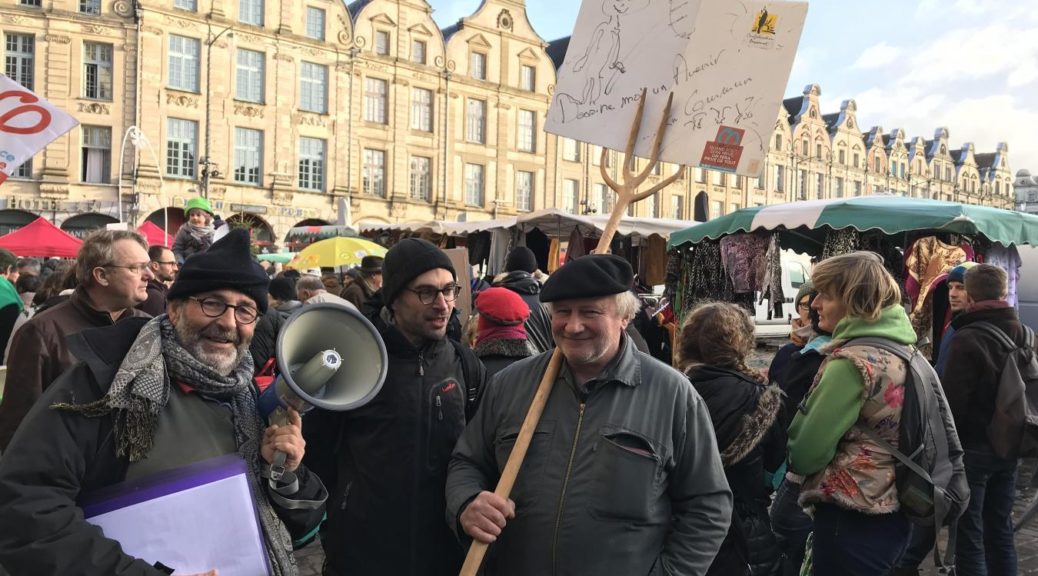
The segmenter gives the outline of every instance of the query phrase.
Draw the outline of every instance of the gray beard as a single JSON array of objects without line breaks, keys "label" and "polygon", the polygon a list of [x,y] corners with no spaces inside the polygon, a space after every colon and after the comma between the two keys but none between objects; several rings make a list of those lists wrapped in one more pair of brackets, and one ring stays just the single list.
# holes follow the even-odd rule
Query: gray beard
[{"label": "gray beard", "polygon": [[[202,346],[202,332],[189,332],[184,322],[179,322],[174,326],[180,345],[199,361],[211,366],[220,375],[226,377],[238,367],[245,355],[249,353],[250,342],[239,342],[233,357],[225,354],[213,353],[206,352]],[[232,338],[237,338],[237,334],[233,334]]]}]

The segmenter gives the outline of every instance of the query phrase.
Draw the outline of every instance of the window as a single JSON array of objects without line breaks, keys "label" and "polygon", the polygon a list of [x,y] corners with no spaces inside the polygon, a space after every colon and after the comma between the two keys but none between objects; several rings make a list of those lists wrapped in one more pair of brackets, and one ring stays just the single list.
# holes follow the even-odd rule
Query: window
[{"label": "window", "polygon": [[390,32],[380,30],[375,32],[375,43],[374,50],[377,55],[386,56],[390,55]]},{"label": "window", "polygon": [[694,168],[695,176],[695,181],[698,183],[706,183],[705,173],[703,169],[699,167]]},{"label": "window", "polygon": [[79,5],[79,12],[84,14],[95,15],[100,15],[101,11],[101,0],[80,0]]},{"label": "window", "polygon": [[603,148],[599,146],[595,145],[589,145],[589,153],[590,159],[592,166],[600,166],[601,154]]},{"label": "window", "polygon": [[652,194],[645,201],[647,217],[651,217],[655,218],[658,217],[658,194]]},{"label": "window", "polygon": [[15,171],[12,175],[13,178],[21,178],[28,179],[32,178],[32,172],[33,168],[32,163],[32,159],[30,158],[17,167]]},{"label": "window", "polygon": [[900,164],[900,178],[904,179],[906,174],[906,163],[902,161]]},{"label": "window", "polygon": [[19,4],[23,6],[37,7],[41,7],[41,0],[19,0]]},{"label": "window", "polygon": [[466,121],[466,140],[473,143],[482,144],[486,144],[486,103],[484,100],[472,99],[467,100]]},{"label": "window", "polygon": [[753,186],[754,188],[759,190],[763,189],[763,178],[760,176],[753,178]]},{"label": "window", "polygon": [[860,157],[859,155],[856,151],[853,155],[853,165],[856,169],[857,168],[861,166],[860,161]]},{"label": "window", "polygon": [[842,149],[838,151],[838,163],[842,165],[845,164],[846,156],[846,152]]},{"label": "window", "polygon": [[802,156],[807,157],[809,153],[809,142],[805,139],[802,143]]},{"label": "window", "polygon": [[816,199],[824,199],[824,174],[815,174],[815,179]]},{"label": "window", "polygon": [[316,40],[325,40],[325,33],[326,11],[320,8],[307,6],[306,11],[306,36]]},{"label": "window", "polygon": [[724,215],[723,208],[723,202],[714,200],[710,204],[710,212],[709,216],[711,220],[712,219],[717,218]]},{"label": "window", "polygon": [[808,196],[807,183],[807,170],[799,170],[799,199],[806,200]]},{"label": "window", "polygon": [[258,130],[243,128],[235,128],[234,171],[234,182],[257,185],[261,184],[263,132]]},{"label": "window", "polygon": [[386,198],[385,177],[385,150],[363,149],[363,180],[362,185],[363,193],[382,198]]},{"label": "window", "polygon": [[169,41],[169,88],[193,92],[199,92],[199,66],[200,40],[170,34]]},{"label": "window", "polygon": [[467,164],[465,166],[465,201],[466,205],[480,207],[484,206],[484,166],[477,164]]},{"label": "window", "polygon": [[517,147],[519,151],[532,153],[535,152],[535,133],[536,125],[535,112],[527,110],[519,110],[517,133]]},{"label": "window", "polygon": [[258,26],[263,26],[264,22],[264,0],[239,0],[239,21],[246,24],[250,24]]},{"label": "window", "polygon": [[597,197],[598,201],[599,212],[603,214],[611,214],[614,204],[614,194],[605,183],[600,183],[595,185],[598,191]]},{"label": "window", "polygon": [[844,177],[837,177],[835,180],[835,198],[844,198]]},{"label": "window", "polygon": [[326,142],[322,139],[301,137],[299,141],[298,187],[303,190],[323,192],[325,188],[325,158]]},{"label": "window", "polygon": [[486,54],[477,52],[470,52],[470,76],[475,79],[480,80],[487,80],[487,72],[486,68],[487,58]]},{"label": "window", "polygon": [[862,192],[862,183],[859,181],[855,181],[854,180],[853,185],[854,196],[857,197],[861,196]]},{"label": "window", "polygon": [[782,136],[781,134],[777,134],[775,135],[774,144],[774,149],[777,151],[781,151],[782,147]]},{"label": "window", "polygon": [[731,203],[729,206],[729,214],[738,210],[741,209],[741,205],[738,203]]},{"label": "window", "polygon": [[654,176],[662,176],[662,163],[658,161],[653,164],[651,169],[650,174]]},{"label": "window", "polygon": [[527,171],[518,171],[516,178],[516,209],[523,211],[531,211],[533,208],[533,191],[534,173]]},{"label": "window", "polygon": [[300,110],[322,114],[327,112],[327,86],[328,70],[327,66],[302,61],[300,72]]},{"label": "window", "polygon": [[574,179],[564,179],[563,200],[563,210],[570,213],[576,214],[579,201],[579,182]]},{"label": "window", "polygon": [[83,125],[82,130],[81,181],[87,183],[98,183],[105,184],[110,183],[111,163],[111,127],[87,126]]},{"label": "window", "polygon": [[563,159],[569,161],[579,162],[581,159],[579,144],[577,141],[569,138],[562,138],[563,152]]},{"label": "window", "polygon": [[372,78],[367,78],[365,82],[365,102],[364,117],[365,121],[374,123],[383,124],[387,124],[387,81],[382,79]]},{"label": "window", "polygon": [[419,64],[426,64],[427,60],[427,42],[420,40],[414,40],[412,43],[412,52],[411,56],[412,62]]},{"label": "window", "polygon": [[784,192],[785,172],[785,167],[780,165],[775,165],[775,190],[778,192]]},{"label": "window", "polygon": [[197,11],[197,0],[174,0],[174,7],[178,9],[192,11]]},{"label": "window", "polygon": [[113,45],[107,44],[84,42],[84,98],[112,101],[113,65]]},{"label": "window", "polygon": [[167,122],[166,155],[166,176],[177,178],[195,178],[195,172],[198,126],[197,122],[181,119],[169,118]]},{"label": "window", "polygon": [[741,188],[742,184],[742,176],[735,174],[729,174],[728,177],[729,182],[729,186],[736,188]]},{"label": "window", "polygon": [[822,144],[820,143],[816,143],[816,156],[819,160],[823,158],[822,153]]},{"label": "window", "polygon": [[874,159],[874,164],[873,171],[877,173],[879,173],[883,170],[881,170],[882,166],[881,159],[879,156],[875,156]]},{"label": "window", "polygon": [[414,88],[412,92],[412,102],[411,129],[428,132],[432,132],[432,105],[433,95],[431,90],[420,88]]},{"label": "window", "polygon": [[257,103],[264,103],[265,63],[265,55],[261,52],[238,48],[237,53],[236,76],[236,86],[235,99]]},{"label": "window", "polygon": [[534,66],[526,65],[521,65],[520,74],[520,89],[527,91],[536,91],[536,70]]},{"label": "window", "polygon": [[412,156],[410,163],[410,198],[427,202],[431,200],[431,159],[427,157]]},{"label": "window", "polygon": [[724,173],[717,171],[711,171],[711,184],[719,186],[724,186]]},{"label": "window", "polygon": [[952,181],[953,177],[952,176],[952,170],[951,166],[945,166],[945,180],[950,181]]}]

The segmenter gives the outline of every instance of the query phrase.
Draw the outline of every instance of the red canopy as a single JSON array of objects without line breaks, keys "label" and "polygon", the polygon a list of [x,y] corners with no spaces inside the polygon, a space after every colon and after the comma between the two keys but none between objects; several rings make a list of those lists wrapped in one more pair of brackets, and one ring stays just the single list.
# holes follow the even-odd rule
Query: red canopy
[{"label": "red canopy", "polygon": [[138,227],[138,231],[144,236],[149,246],[154,246],[159,245],[167,247],[171,247],[174,240],[172,236],[164,232],[161,227],[150,221],[145,221],[145,223]]},{"label": "red canopy", "polygon": [[54,257],[75,258],[82,241],[62,230],[47,220],[41,217],[19,229],[0,237],[0,247],[9,250],[18,256],[29,257]]}]

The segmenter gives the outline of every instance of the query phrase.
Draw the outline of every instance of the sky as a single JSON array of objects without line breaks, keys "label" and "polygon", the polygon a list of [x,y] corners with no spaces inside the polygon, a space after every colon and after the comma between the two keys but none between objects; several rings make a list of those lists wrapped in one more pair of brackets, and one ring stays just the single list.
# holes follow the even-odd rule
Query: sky
[{"label": "sky", "polygon": [[[785,97],[799,96],[808,84],[820,85],[822,113],[838,112],[842,101],[853,98],[857,102],[859,123],[865,130],[879,124],[887,134],[894,128],[903,128],[910,139],[918,135],[930,140],[938,127],[948,128],[950,148],[955,149],[970,141],[978,153],[993,152],[1000,141],[1008,143],[1011,172],[1026,168],[1038,175],[1038,1],[1025,0],[810,0],[808,15]],[[570,35],[581,3],[576,0],[526,0],[528,16],[535,30],[547,41]],[[437,24],[443,28],[476,11],[481,0],[430,0]]]}]

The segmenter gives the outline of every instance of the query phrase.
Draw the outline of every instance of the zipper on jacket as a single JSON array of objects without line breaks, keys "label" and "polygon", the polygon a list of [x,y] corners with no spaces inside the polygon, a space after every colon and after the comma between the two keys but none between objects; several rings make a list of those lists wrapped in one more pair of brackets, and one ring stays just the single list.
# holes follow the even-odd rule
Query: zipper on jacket
[{"label": "zipper on jacket", "polygon": [[552,551],[552,574],[557,573],[557,551],[559,534],[567,489],[574,462],[575,454],[580,435],[585,407],[585,401],[581,401],[579,405],[578,418],[576,426],[575,434],[560,496],[553,538]]},{"label": "zipper on jacket", "polygon": [[418,361],[417,376],[424,376],[424,359],[423,352],[419,349],[418,356]]},{"label": "zipper on jacket", "polygon": [[439,421],[444,421],[444,416],[442,408],[442,398],[438,393],[435,398],[435,405],[437,409],[437,417]]}]

